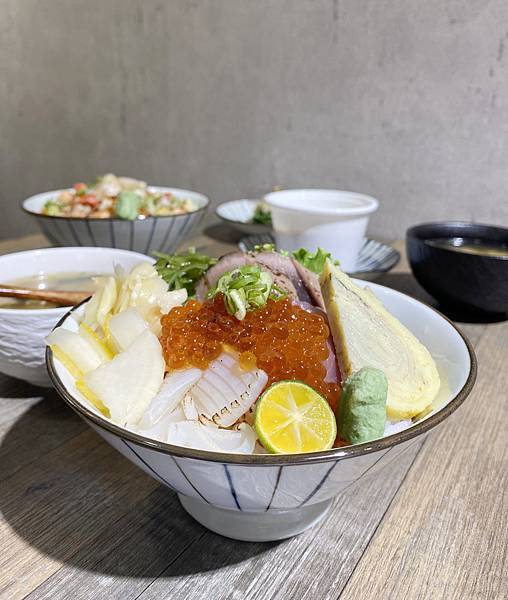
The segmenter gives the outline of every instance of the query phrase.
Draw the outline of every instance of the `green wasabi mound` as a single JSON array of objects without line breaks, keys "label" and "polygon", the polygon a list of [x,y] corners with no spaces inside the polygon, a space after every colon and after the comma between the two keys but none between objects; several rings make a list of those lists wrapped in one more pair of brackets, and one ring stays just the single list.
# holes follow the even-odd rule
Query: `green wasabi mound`
[{"label": "green wasabi mound", "polygon": [[385,375],[381,370],[370,367],[363,367],[348,378],[344,385],[338,411],[338,432],[341,439],[352,444],[364,443],[383,436],[385,427],[388,383]]}]

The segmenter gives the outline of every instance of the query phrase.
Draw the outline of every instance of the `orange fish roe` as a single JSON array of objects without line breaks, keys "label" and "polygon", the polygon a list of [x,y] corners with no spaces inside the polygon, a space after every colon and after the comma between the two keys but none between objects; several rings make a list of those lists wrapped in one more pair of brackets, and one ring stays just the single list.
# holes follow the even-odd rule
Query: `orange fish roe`
[{"label": "orange fish roe", "polygon": [[185,306],[174,308],[161,319],[162,331],[160,339],[168,369],[178,369],[191,366],[206,370],[209,363],[219,356],[225,346],[233,347],[240,355],[240,365],[247,369],[257,366],[269,375],[268,384],[286,379],[303,381],[324,396],[335,411],[340,391],[339,385],[324,382],[326,371],[323,362],[328,356],[327,340],[329,336],[328,325],[322,315],[309,312],[293,304],[287,297],[278,301],[269,300],[264,308],[248,312],[244,320],[240,321],[226,311],[222,297],[219,293],[213,300],[202,303],[194,300],[188,301]]}]

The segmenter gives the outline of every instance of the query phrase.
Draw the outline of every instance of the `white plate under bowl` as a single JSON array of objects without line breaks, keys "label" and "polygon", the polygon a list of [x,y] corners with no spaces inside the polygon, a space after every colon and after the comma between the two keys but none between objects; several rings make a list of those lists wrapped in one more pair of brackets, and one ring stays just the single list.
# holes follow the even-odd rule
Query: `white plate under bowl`
[{"label": "white plate under bowl", "polygon": [[[389,245],[366,237],[357,258],[357,265],[355,271],[349,274],[367,280],[372,280],[387,272],[397,265],[400,259],[400,253]],[[268,234],[247,236],[241,239],[238,245],[241,250],[245,252],[253,251],[256,246],[266,244],[275,244],[274,236]]]},{"label": "white plate under bowl", "polygon": [[249,234],[261,234],[271,232],[272,226],[268,224],[251,223],[257,205],[259,204],[260,200],[246,199],[241,199],[223,203],[218,206],[215,211],[218,217],[240,231]]},{"label": "white plate under bowl", "polygon": [[[329,508],[333,498],[363,478],[383,476],[382,469],[395,469],[405,450],[452,414],[463,402],[473,387],[476,375],[476,360],[470,344],[454,325],[434,309],[402,293],[370,282],[371,289],[389,310],[425,344],[435,359],[442,383],[431,413],[405,430],[367,443],[314,453],[291,455],[258,454],[252,455],[210,452],[168,444],[141,436],[111,423],[86,401],[76,388],[73,378],[48,349],[47,358],[49,373],[58,392],[75,411],[109,443],[131,461],[159,482],[179,494],[183,506],[195,519],[214,531],[231,538],[250,541],[265,541],[282,539],[299,533],[319,521]],[[61,322],[63,326],[71,329],[78,326],[71,312]],[[74,311],[79,315],[84,311],[82,305]],[[355,280],[362,287],[366,282]]]}]

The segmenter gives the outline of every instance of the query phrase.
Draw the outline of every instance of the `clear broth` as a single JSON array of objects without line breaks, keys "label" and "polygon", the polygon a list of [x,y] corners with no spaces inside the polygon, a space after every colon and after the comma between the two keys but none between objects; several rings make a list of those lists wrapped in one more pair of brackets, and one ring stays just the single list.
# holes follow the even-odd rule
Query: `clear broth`
[{"label": "clear broth", "polygon": [[508,245],[491,243],[493,244],[486,243],[480,240],[456,237],[452,238],[439,238],[428,240],[426,240],[426,243],[431,246],[463,253],[485,256],[500,257],[508,257]]},{"label": "clear broth", "polygon": [[[96,289],[97,285],[93,278],[105,277],[105,274],[82,272],[64,272],[47,274],[43,273],[14,279],[4,283],[11,285],[16,285],[23,287],[42,290],[47,289],[62,291],[88,291],[92,294]],[[49,302],[34,300],[30,300],[7,298],[0,298],[0,308],[5,309],[17,309],[32,310],[54,308],[59,305]]]}]

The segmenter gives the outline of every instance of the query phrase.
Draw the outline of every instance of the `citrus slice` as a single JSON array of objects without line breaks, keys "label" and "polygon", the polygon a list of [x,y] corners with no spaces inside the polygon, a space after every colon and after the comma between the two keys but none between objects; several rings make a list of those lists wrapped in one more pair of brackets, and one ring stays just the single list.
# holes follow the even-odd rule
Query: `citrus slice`
[{"label": "citrus slice", "polygon": [[327,401],[311,387],[299,381],[281,381],[271,385],[257,401],[255,417],[255,427],[258,436],[265,449],[272,453],[301,453],[325,450],[331,448],[336,438],[337,429],[335,416]]}]

